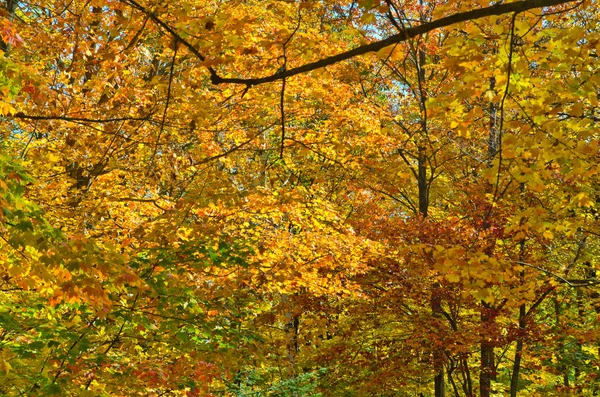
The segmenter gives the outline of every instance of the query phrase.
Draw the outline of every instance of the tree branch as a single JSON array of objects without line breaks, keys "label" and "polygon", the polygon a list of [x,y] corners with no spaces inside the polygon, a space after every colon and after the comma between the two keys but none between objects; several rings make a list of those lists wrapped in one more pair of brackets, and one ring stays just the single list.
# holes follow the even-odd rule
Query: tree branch
[{"label": "tree branch", "polygon": [[594,279],[567,279],[557,274],[538,266],[528,263],[520,261],[513,261],[513,263],[532,268],[537,270],[550,276],[554,278],[558,281],[569,286],[574,288],[581,287],[585,287],[600,284],[600,280]]},{"label": "tree branch", "polygon": [[154,151],[152,155],[150,163],[153,164],[156,155],[158,151],[159,142],[161,137],[164,130],[167,114],[170,102],[171,96],[172,83],[174,75],[174,68],[176,60],[178,50],[179,42],[175,41],[174,45],[172,61],[170,67],[169,79],[168,84],[166,100],[159,132],[158,133],[155,144]]},{"label": "tree branch", "polygon": [[[322,68],[365,54],[378,51],[384,48],[410,39],[434,30],[462,22],[493,16],[498,16],[511,13],[519,13],[533,9],[560,5],[573,2],[578,0],[524,0],[511,3],[496,4],[492,6],[458,13],[430,22],[404,29],[399,33],[382,40],[360,46],[354,49],[313,62],[265,77],[245,78],[230,78],[220,76],[213,67],[207,66],[210,76],[211,82],[216,85],[221,84],[240,84],[248,87],[276,81]],[[134,0],[118,0],[142,12],[163,29],[184,45],[193,54],[203,62],[208,59],[201,53],[195,47],[155,14],[138,3]]]},{"label": "tree branch", "polygon": [[50,115],[46,116],[42,115],[27,115],[23,113],[19,112],[9,117],[17,119],[32,120],[54,120],[72,122],[99,123],[119,122],[130,121],[150,121],[150,115],[145,117],[120,117],[100,119],[99,118],[74,117],[55,115],[54,116]]}]

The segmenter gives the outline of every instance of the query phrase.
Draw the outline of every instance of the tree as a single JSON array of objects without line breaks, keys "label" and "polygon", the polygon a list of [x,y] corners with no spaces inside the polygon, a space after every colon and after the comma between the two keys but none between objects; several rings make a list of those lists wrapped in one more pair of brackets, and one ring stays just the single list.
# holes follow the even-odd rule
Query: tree
[{"label": "tree", "polygon": [[0,67],[3,125],[0,192],[3,211],[1,271],[3,291],[0,331],[3,345],[0,390],[5,395],[423,395],[488,396],[499,390],[514,395],[597,391],[597,276],[597,82],[598,18],[594,2],[525,0],[508,3],[452,2],[410,4],[397,1],[205,2],[196,0],[159,4],[130,0],[84,2],[7,2],[0,34],[5,55]]}]

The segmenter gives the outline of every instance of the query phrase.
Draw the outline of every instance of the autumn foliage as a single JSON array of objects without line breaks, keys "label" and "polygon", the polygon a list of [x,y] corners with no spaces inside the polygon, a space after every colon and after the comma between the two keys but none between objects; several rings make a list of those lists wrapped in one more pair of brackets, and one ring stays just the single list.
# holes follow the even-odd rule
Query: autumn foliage
[{"label": "autumn foliage", "polygon": [[600,393],[599,205],[600,201],[600,17],[596,0],[438,1],[368,0],[287,1],[5,0],[0,13],[0,335],[0,396],[291,396],[591,396]]}]

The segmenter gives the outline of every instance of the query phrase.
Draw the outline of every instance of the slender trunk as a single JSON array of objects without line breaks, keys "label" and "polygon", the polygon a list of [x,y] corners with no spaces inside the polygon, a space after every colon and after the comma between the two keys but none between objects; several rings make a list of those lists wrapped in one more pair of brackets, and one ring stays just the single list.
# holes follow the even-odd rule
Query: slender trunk
[{"label": "slender trunk", "polygon": [[[494,350],[493,352],[494,345],[484,334],[480,346],[480,397],[490,397],[491,383],[494,371]],[[491,306],[485,302],[481,302],[482,307],[481,312],[481,322],[485,325],[489,324],[493,321],[492,319]]]},{"label": "slender trunk", "polygon": [[[562,363],[564,352],[564,343],[560,340],[558,347],[558,356],[559,364],[557,365],[557,369],[562,372],[563,376],[563,386],[567,388],[571,387],[570,386],[569,377],[569,370],[563,362]],[[555,319],[555,326],[558,332],[560,332],[560,326],[561,328],[560,319],[560,304],[557,298],[554,299]]]},{"label": "slender trunk", "polygon": [[[583,304],[583,288],[577,288],[576,295],[577,304],[578,308],[578,316],[581,325],[585,322],[585,312]],[[582,385],[578,385],[579,381],[579,377],[581,376],[581,372],[580,361],[576,359],[574,370],[574,385],[577,391],[577,394],[582,394]],[[577,351],[575,357],[581,357],[583,354],[583,345],[581,341],[577,339],[576,343],[576,347]]]},{"label": "slender trunk", "polygon": [[452,362],[452,366],[448,367],[447,371],[447,375],[448,381],[451,384],[455,397],[459,397],[460,396],[457,385],[456,384],[452,375],[454,371],[456,368],[454,362]]},{"label": "slender trunk", "polygon": [[289,374],[291,378],[295,378],[296,374],[295,369],[295,357],[299,350],[298,341],[299,320],[299,316],[294,312],[293,303],[286,294],[282,294],[282,302],[287,306],[285,314],[285,319],[286,323],[284,328],[286,339],[286,353],[289,369]]},{"label": "slender trunk", "polygon": [[516,348],[511,378],[510,389],[510,397],[517,397],[518,387],[519,375],[521,364],[523,348],[523,337],[522,333],[525,328],[525,323],[526,309],[524,304],[522,304],[519,309],[519,334],[517,338]]},{"label": "slender trunk", "polygon": [[[444,366],[444,354],[441,348],[436,347],[433,352],[434,366],[435,371],[434,380],[434,397],[445,397]],[[431,306],[432,313],[434,317],[441,317],[442,308],[439,284],[435,283],[432,291]]]},{"label": "slender trunk", "polygon": [[[427,177],[427,159],[425,149],[423,146],[419,147],[418,166],[418,180],[419,202],[419,211],[422,217],[426,218],[428,214],[428,200]],[[442,349],[435,347],[433,353],[433,362],[435,374],[434,377],[434,397],[445,397],[444,364],[444,354]],[[440,293],[440,284],[434,283],[431,294],[431,311],[434,318],[442,318],[442,299]]]},{"label": "slender trunk", "polygon": [[[425,219],[428,215],[429,197],[427,171],[427,159],[426,147],[421,143],[418,148],[418,180],[419,202],[419,209],[420,215]],[[424,138],[428,132],[428,124],[426,103],[427,99],[427,94],[425,88],[425,83],[426,77],[425,73],[426,55],[424,48],[422,46],[415,55],[417,55],[418,75],[419,88],[422,111],[422,131]],[[444,357],[443,349],[436,348],[433,353],[434,367],[435,372],[434,379],[434,397],[445,397]],[[443,313],[441,296],[439,291],[440,287],[438,283],[434,283],[432,290],[431,305],[432,315],[437,318],[441,318]]]},{"label": "slender trunk", "polygon": [[[600,319],[600,302],[597,300],[600,296],[600,292],[592,291],[590,294],[590,298],[593,299],[594,305],[594,310],[598,318]],[[596,373],[600,373],[600,343],[596,342],[597,349],[596,350],[596,360],[595,369]],[[600,390],[600,386],[596,381],[593,385],[593,396],[597,396]],[[594,274],[594,279],[598,275]]]},{"label": "slender trunk", "polygon": [[[523,341],[525,326],[526,314],[526,308],[525,304],[521,304],[519,308],[519,332],[516,341],[516,349],[513,364],[512,375],[511,373],[510,393],[511,397],[517,397],[518,385],[523,349]],[[519,261],[525,261],[525,249],[526,243],[525,239],[522,239],[519,244],[520,248]],[[520,284],[523,285],[525,281],[525,270],[520,271]],[[525,185],[521,182],[520,189],[521,193],[523,193],[525,189]],[[522,225],[523,220],[521,220]]]},{"label": "slender trunk", "polygon": [[471,377],[470,370],[468,366],[468,360],[465,358],[461,358],[461,372],[463,379],[463,390],[465,394],[466,397],[473,397],[473,387]]},{"label": "slender trunk", "polygon": [[427,159],[425,149],[422,145],[419,149],[418,166],[418,180],[419,202],[419,212],[423,218],[427,217],[428,213],[428,208],[427,169],[427,165],[426,163]]},{"label": "slender trunk", "polygon": [[[480,347],[480,397],[490,397],[491,387],[491,381],[495,378],[494,355],[494,343],[486,332],[481,338]],[[488,148],[488,166],[491,167],[493,158],[497,155],[498,151],[498,108],[497,104],[491,102],[489,106],[489,112],[490,118],[489,125]],[[483,330],[491,330],[494,321],[493,308],[486,301],[481,301],[481,313],[480,317]],[[489,218],[492,212],[491,207],[486,210],[485,218],[482,225],[482,229],[486,231],[490,229],[491,225]],[[485,250],[488,256],[492,256],[495,243],[491,243]],[[496,79],[493,76],[490,80],[490,91],[495,89]],[[492,193],[493,187],[490,185],[486,187],[487,193]]]}]

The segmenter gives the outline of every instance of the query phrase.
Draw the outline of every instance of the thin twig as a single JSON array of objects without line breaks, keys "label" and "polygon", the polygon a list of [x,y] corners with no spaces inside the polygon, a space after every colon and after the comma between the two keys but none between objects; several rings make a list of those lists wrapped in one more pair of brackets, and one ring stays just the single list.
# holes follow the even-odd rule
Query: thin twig
[{"label": "thin twig", "polygon": [[168,84],[166,101],[163,113],[159,132],[156,139],[154,150],[150,161],[151,166],[157,153],[160,139],[164,130],[166,119],[168,109],[171,97],[172,82],[173,80],[175,63],[178,50],[178,45],[177,41],[174,45],[174,51],[172,60],[170,68],[169,80]]}]

